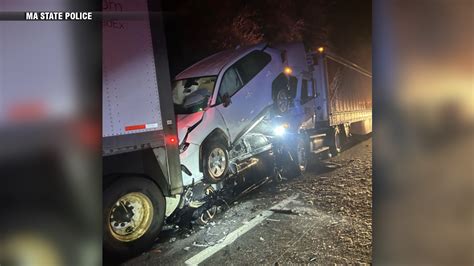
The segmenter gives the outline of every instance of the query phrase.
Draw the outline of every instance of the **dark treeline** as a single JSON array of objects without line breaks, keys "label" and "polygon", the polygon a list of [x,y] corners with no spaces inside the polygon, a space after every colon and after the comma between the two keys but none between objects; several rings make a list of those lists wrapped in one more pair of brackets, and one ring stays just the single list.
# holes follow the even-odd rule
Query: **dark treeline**
[{"label": "dark treeline", "polygon": [[176,1],[165,1],[164,7],[166,16],[166,31],[169,50],[170,68],[172,76],[204,57],[224,49],[264,42],[278,42],[303,41],[308,48],[315,48],[321,46],[325,46],[341,55],[359,63],[366,68],[371,69],[371,0],[296,0],[286,1],[264,0],[235,0],[231,1],[213,0],[178,0]]}]

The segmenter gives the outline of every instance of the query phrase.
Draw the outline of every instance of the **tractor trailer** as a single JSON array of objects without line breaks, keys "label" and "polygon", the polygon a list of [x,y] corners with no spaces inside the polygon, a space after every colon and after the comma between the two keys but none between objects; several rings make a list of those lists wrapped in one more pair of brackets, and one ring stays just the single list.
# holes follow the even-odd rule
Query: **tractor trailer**
[{"label": "tractor trailer", "polygon": [[289,141],[295,143],[293,151],[293,159],[299,163],[300,169],[304,170],[313,156],[322,157],[334,155],[340,152],[351,136],[356,135],[366,135],[372,132],[372,74],[364,68],[321,47],[317,49],[305,49],[302,43],[291,43],[278,46],[287,60],[286,65],[290,68],[292,73],[290,78],[296,90],[291,92],[292,100],[289,110],[279,118],[280,124],[277,133],[281,135],[285,133]]}]

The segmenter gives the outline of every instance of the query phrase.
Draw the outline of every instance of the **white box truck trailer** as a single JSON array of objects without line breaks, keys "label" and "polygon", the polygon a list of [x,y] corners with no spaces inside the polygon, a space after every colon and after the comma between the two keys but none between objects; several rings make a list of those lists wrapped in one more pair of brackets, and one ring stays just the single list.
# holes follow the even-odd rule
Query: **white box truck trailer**
[{"label": "white box truck trailer", "polygon": [[159,2],[155,4],[146,0],[103,0],[103,7],[103,118],[102,134],[103,172],[103,240],[105,253],[123,256],[138,254],[150,246],[158,236],[166,216],[170,215],[176,208],[183,190],[179,160],[177,132],[171,92],[166,45],[161,15],[157,12],[149,12],[159,10]]}]

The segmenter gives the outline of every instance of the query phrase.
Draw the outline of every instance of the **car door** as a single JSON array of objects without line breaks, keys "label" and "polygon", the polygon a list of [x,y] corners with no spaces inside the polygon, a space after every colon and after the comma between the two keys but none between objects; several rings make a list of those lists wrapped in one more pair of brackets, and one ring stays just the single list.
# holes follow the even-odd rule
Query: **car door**
[{"label": "car door", "polygon": [[284,68],[281,57],[281,51],[270,47],[266,47],[264,51],[259,51],[260,55],[256,59],[256,60],[261,68],[256,76],[252,79],[253,85],[256,89],[254,96],[260,100],[260,107],[266,107],[273,104],[272,91],[272,84],[279,74],[283,72]]},{"label": "car door", "polygon": [[[232,142],[238,138],[252,123],[264,106],[261,96],[262,95],[261,88],[256,82],[256,77],[261,73],[263,68],[271,61],[271,57],[259,50],[253,50],[240,59],[225,71],[222,77],[217,97],[217,108],[221,114],[227,126]],[[230,104],[226,106],[223,102],[226,97],[230,97]],[[267,93],[271,96],[271,90]]]},{"label": "car door", "polygon": [[254,50],[239,61],[236,65],[243,82],[245,85],[246,94],[244,96],[247,101],[253,104],[248,106],[247,113],[245,119],[249,120],[249,124],[257,118],[265,108],[273,103],[272,96],[272,83],[276,72],[271,63],[272,59],[271,55],[261,50]]},{"label": "car door", "polygon": [[[230,137],[230,141],[232,142],[245,126],[245,117],[247,112],[246,109],[249,103],[245,101],[245,96],[247,92],[244,87],[235,65],[233,65],[226,70],[223,75],[219,86],[219,90],[217,95],[216,108],[221,114],[228,130]],[[230,98],[229,104],[225,104],[225,98]]]}]

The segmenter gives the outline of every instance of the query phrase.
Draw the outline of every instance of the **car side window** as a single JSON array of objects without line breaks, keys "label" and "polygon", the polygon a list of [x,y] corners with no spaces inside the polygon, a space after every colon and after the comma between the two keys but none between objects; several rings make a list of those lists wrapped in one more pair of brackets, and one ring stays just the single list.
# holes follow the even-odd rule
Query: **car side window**
[{"label": "car side window", "polygon": [[271,60],[271,56],[263,51],[253,51],[238,61],[235,66],[238,70],[239,74],[240,74],[244,85],[247,83],[263,69]]},{"label": "car side window", "polygon": [[242,87],[242,83],[238,74],[235,68],[236,67],[231,67],[224,73],[219,91],[219,100],[218,98],[219,103],[221,102],[222,98],[226,93],[230,96],[234,94]]}]

